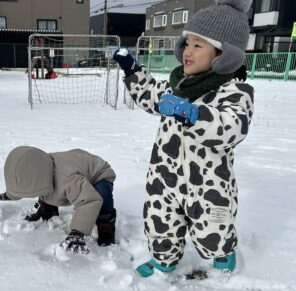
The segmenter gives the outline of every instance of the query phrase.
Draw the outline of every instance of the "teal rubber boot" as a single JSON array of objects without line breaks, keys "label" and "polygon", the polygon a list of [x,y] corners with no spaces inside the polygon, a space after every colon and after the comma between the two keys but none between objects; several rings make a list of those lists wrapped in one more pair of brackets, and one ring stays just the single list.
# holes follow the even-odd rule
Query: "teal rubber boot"
[{"label": "teal rubber boot", "polygon": [[159,264],[153,259],[151,259],[151,260],[143,264],[139,265],[136,269],[136,273],[142,277],[148,277],[154,274],[154,268],[155,268],[163,272],[165,272],[167,273],[172,271],[176,269],[176,266],[166,267]]},{"label": "teal rubber boot", "polygon": [[221,270],[231,272],[235,269],[236,263],[236,255],[234,251],[233,253],[226,256],[225,257],[215,258],[213,264],[213,268]]}]

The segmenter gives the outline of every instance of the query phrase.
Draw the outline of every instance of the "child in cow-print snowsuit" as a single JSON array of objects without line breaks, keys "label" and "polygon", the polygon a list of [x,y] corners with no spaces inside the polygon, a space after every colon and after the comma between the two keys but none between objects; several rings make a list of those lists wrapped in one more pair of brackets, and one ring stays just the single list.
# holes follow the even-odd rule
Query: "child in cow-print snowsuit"
[{"label": "child in cow-print snowsuit", "polygon": [[214,258],[214,268],[232,271],[235,266],[235,251],[237,244],[237,237],[234,222],[237,211],[237,186],[233,168],[234,157],[233,148],[246,137],[253,112],[253,88],[235,77],[235,73],[242,65],[249,33],[248,20],[246,14],[251,4],[251,0],[216,0],[216,4],[196,13],[186,25],[182,35],[176,44],[175,55],[183,65],[174,69],[170,76],[170,81],[156,81],[144,67],[138,66],[128,51],[124,49],[117,50],[113,57],[125,72],[125,84],[136,104],[149,113],[157,115],[161,114],[160,124],[152,152],[146,186],[147,197],[144,207],[145,231],[147,236],[152,260],[139,266],[136,271],[144,277],[152,275],[155,268],[164,272],[172,271],[182,257],[185,243],[185,235],[188,230],[199,255],[204,258]]}]

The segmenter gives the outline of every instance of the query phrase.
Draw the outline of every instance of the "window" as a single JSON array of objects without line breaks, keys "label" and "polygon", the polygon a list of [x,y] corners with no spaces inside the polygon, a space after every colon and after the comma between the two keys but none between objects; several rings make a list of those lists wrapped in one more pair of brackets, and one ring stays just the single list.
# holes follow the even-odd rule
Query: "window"
[{"label": "window", "polygon": [[37,20],[37,29],[40,30],[57,30],[57,21],[55,20]]},{"label": "window", "polygon": [[84,2],[84,0],[76,0],[76,3],[79,4],[83,4]]},{"label": "window", "polygon": [[147,19],[146,22],[146,30],[149,30],[150,28],[150,19]]},{"label": "window", "polygon": [[165,15],[167,14],[163,15],[162,20],[162,25],[164,28],[167,24],[167,15]]},{"label": "window", "polygon": [[0,16],[0,29],[6,29],[7,28],[6,25],[6,17],[4,16]]},{"label": "window", "polygon": [[256,10],[259,14],[260,13],[275,11],[279,11],[280,4],[280,0],[258,0],[260,1],[256,2]]},{"label": "window", "polygon": [[189,22],[188,21],[188,10],[184,10],[183,13],[183,18],[182,22],[185,23]]},{"label": "window", "polygon": [[153,28],[154,26],[154,28],[165,27],[167,24],[167,14],[161,13],[159,13],[154,16]]},{"label": "window", "polygon": [[172,22],[173,26],[174,25],[178,24],[187,23],[188,19],[188,10],[180,9],[173,11]]}]

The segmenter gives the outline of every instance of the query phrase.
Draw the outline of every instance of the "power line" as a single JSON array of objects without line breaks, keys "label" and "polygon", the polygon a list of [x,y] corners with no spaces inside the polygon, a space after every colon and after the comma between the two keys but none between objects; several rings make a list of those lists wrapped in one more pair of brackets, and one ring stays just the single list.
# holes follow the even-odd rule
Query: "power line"
[{"label": "power line", "polygon": [[[140,3],[136,4],[135,2],[135,4],[125,5],[119,8],[132,7],[139,6],[143,6],[149,4],[153,5],[151,4],[161,3],[165,1],[163,0],[157,0],[159,1],[148,2]],[[94,10],[98,10],[98,8],[100,8],[104,7],[104,2],[99,2],[101,3],[96,4],[91,7],[90,8],[90,9],[94,9],[94,7],[98,7]],[[116,0],[114,1],[111,2],[117,2]]]}]

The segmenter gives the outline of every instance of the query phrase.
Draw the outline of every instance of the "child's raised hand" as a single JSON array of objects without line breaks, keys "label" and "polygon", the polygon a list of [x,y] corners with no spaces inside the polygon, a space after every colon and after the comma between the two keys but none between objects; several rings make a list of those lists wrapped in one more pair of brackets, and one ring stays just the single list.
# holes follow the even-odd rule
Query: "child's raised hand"
[{"label": "child's raised hand", "polygon": [[130,51],[125,48],[121,48],[117,50],[116,50],[113,56],[113,60],[117,62],[120,66],[121,68],[124,72],[126,76],[126,77],[132,74],[140,69],[140,68],[137,63],[135,58],[134,58],[130,52]]},{"label": "child's raised hand", "polygon": [[165,94],[163,95],[162,95],[158,104],[158,108],[159,112],[163,115],[170,116],[174,116],[176,120],[180,122],[184,125],[188,127],[189,127],[195,124],[199,116],[199,113],[198,106],[194,104],[192,104],[188,101],[183,98],[178,97],[172,94]]}]

